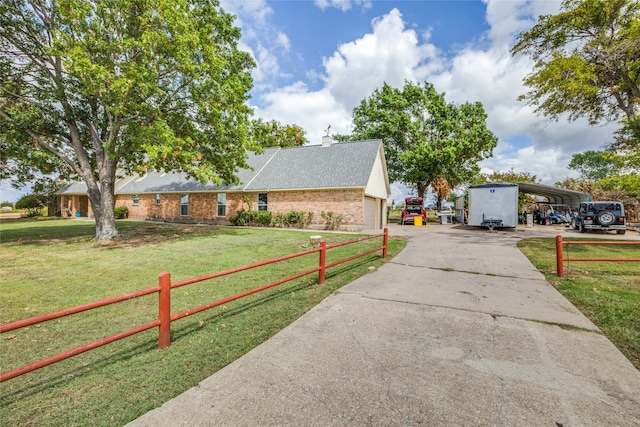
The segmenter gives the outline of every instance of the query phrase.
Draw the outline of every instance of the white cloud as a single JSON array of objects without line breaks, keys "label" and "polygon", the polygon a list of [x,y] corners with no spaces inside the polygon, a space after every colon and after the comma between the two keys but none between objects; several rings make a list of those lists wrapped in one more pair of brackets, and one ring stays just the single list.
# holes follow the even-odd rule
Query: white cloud
[{"label": "white cloud", "polygon": [[576,174],[570,171],[565,167],[566,163],[563,152],[557,148],[548,148],[538,149],[532,146],[514,150],[512,146],[507,143],[500,141],[495,151],[494,157],[480,163],[481,168],[484,173],[499,172],[505,172],[511,169],[519,173],[533,173],[539,181],[545,184],[551,185],[562,180],[567,177],[576,177]]},{"label": "white cloud", "polygon": [[441,67],[436,47],[429,44],[420,44],[415,31],[406,29],[399,10],[394,8],[388,14],[372,21],[372,32],[352,42],[340,45],[335,53],[323,61],[326,73],[326,87],[340,103],[350,110],[385,82],[395,87],[402,87],[405,80],[418,81],[430,71],[434,72]]},{"label": "white cloud", "polygon": [[[243,21],[241,20],[244,19],[262,26],[266,25],[268,17],[274,12],[268,4],[266,0],[236,1],[232,0],[221,0],[220,2],[222,9],[229,13],[236,15],[240,20],[240,25]],[[246,29],[248,31],[250,27],[243,27],[243,33]]]},{"label": "white cloud", "polygon": [[283,50],[288,51],[290,50],[291,44],[290,40],[286,34],[280,31],[279,31],[276,38],[277,42],[277,45],[282,46]]},{"label": "white cloud", "polygon": [[421,44],[415,31],[406,28],[398,9],[393,9],[387,14],[372,21],[372,32],[352,42],[340,45],[334,54],[323,60],[325,74],[318,77],[324,81],[324,88],[316,92],[309,91],[307,85],[300,82],[282,89],[273,90],[262,98],[268,105],[256,114],[267,114],[267,118],[302,125],[308,132],[308,138],[312,141],[318,140],[329,122],[336,133],[349,133],[351,124],[351,110],[385,82],[396,87],[401,87],[405,80],[420,81],[428,74],[442,68],[442,62],[435,47],[430,44]]},{"label": "white cloud", "polygon": [[[538,15],[556,13],[560,6],[560,1],[485,0],[487,7],[485,19],[491,28],[478,41],[464,46],[449,58],[430,42],[431,28],[408,28],[401,14],[402,2],[388,13],[371,20],[371,31],[349,42],[339,45],[333,53],[323,59],[324,72],[309,70],[306,77],[311,84],[321,83],[320,88],[312,90],[304,81],[273,90],[260,99],[263,108],[255,110],[258,116],[287,123],[295,123],[303,127],[312,143],[317,143],[329,123],[337,134],[351,132],[351,110],[385,82],[400,88],[406,80],[417,82],[430,81],[452,102],[482,102],[488,115],[487,124],[500,140],[493,158],[482,163],[484,170],[501,171],[513,170],[535,174],[544,184],[551,184],[573,175],[566,167],[573,153],[591,149],[600,149],[609,142],[615,125],[591,127],[584,121],[570,123],[565,120],[555,122],[534,114],[532,106],[517,100],[517,96],[526,92],[521,80],[532,70],[532,60],[523,56],[512,57],[509,50],[518,34],[534,25]],[[355,6],[365,6],[364,2],[317,0],[315,5],[323,10],[331,7],[345,11]],[[532,144],[526,147],[510,147],[509,140],[517,140],[520,145],[526,141],[527,136]],[[261,67],[273,73],[278,69],[268,61]]]},{"label": "white cloud", "polygon": [[371,7],[371,0],[315,0],[314,3],[319,9],[325,10],[330,7],[338,9],[344,12],[349,10],[355,6],[359,6],[363,8],[363,9],[367,9]]},{"label": "white cloud", "polygon": [[256,109],[256,115],[269,120],[274,119],[286,123],[295,123],[307,131],[307,137],[312,144],[319,144],[327,126],[331,125],[332,133],[346,133],[351,121],[351,113],[338,104],[329,91],[325,89],[318,91],[309,91],[308,87],[302,82],[297,82],[296,84],[272,91],[264,97],[268,107],[262,110]]}]

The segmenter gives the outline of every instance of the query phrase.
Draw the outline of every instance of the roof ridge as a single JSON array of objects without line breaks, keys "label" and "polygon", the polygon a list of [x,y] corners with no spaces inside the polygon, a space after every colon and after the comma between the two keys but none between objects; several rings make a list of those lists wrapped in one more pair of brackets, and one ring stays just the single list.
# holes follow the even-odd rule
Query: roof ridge
[{"label": "roof ridge", "polygon": [[[280,151],[282,149],[281,147],[277,147],[277,148],[273,154],[258,172],[256,172],[252,178],[242,187],[242,191],[246,191],[246,190],[249,186],[271,162],[276,156]],[[265,153],[266,155],[266,151],[265,149]]]}]

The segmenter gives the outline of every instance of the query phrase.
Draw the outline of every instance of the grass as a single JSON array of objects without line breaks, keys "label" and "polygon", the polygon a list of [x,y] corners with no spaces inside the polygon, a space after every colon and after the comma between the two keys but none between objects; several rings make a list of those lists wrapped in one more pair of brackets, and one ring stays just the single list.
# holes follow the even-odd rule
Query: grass
[{"label": "grass", "polygon": [[[594,262],[588,261],[565,262],[565,277],[557,277],[555,261],[555,238],[534,238],[520,241],[519,248],[545,276],[550,283],[595,324],[599,327],[618,349],[640,370],[640,270],[638,262]],[[600,245],[564,245],[564,258],[640,258],[640,245],[624,246]],[[565,239],[569,240],[590,240],[588,239]]]},{"label": "grass", "polygon": [[[123,425],[188,389],[274,335],[338,288],[384,263],[379,252],[327,270],[326,283],[318,286],[315,274],[172,323],[172,344],[168,349],[158,350],[156,328],[7,381],[0,385],[0,426]],[[355,235],[305,231],[204,226],[122,221],[117,226],[126,236],[110,245],[100,245],[93,241],[94,225],[90,222],[71,220],[44,221],[22,220],[1,220],[0,225],[0,278],[2,282],[0,324],[154,286],[161,271],[169,271],[175,281],[300,251],[312,234],[320,234],[330,243],[354,239]],[[153,320],[158,315],[156,294],[2,334],[0,341],[1,369],[5,371]],[[318,255],[314,254],[210,281],[173,289],[171,312],[175,313],[317,266]],[[380,245],[381,238],[347,246],[328,251],[328,262]],[[389,260],[405,246],[404,240],[389,238]]]}]

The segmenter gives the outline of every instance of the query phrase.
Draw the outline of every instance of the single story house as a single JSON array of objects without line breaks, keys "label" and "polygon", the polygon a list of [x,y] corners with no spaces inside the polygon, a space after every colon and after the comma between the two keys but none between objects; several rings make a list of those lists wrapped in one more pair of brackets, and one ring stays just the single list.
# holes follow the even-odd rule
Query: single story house
[{"label": "single story house", "polygon": [[[310,145],[289,148],[269,147],[261,154],[249,153],[248,163],[252,169],[241,169],[237,175],[241,183],[237,185],[222,185],[204,184],[189,178],[184,173],[167,173],[151,171],[143,175],[131,175],[119,177],[115,185],[116,206],[127,206],[130,218],[185,222],[198,222],[227,225],[230,216],[235,215],[240,208],[286,214],[291,211],[314,212],[311,227],[321,228],[324,224],[321,211],[343,216],[340,228],[349,230],[380,229],[386,225],[387,199],[391,194],[382,141],[374,140],[334,143],[329,136],[324,136],[321,145]],[[63,212],[68,215],[93,216],[84,183],[73,182],[58,192]]]}]

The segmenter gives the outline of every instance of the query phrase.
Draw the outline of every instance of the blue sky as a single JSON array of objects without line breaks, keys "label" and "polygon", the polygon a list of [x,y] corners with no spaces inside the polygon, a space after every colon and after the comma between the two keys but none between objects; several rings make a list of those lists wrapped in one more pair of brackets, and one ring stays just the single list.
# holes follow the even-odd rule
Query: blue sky
[{"label": "blue sky", "polygon": [[[531,107],[515,98],[526,91],[521,80],[531,71],[532,63],[528,57],[511,57],[509,51],[517,34],[530,28],[539,15],[557,13],[561,2],[555,0],[413,1],[339,0],[221,0],[222,8],[237,16],[236,24],[243,31],[239,47],[250,52],[257,63],[250,103],[257,117],[303,126],[311,143],[318,144],[328,124],[334,133],[350,133],[352,109],[385,82],[401,88],[405,80],[433,83],[439,92],[445,92],[448,102],[482,102],[488,115],[488,126],[500,140],[492,158],[481,163],[486,172],[514,170],[534,174],[543,184],[552,184],[574,174],[565,167],[574,153],[600,148],[611,141],[612,125],[590,127],[585,121],[569,123],[565,120],[554,122],[534,114]],[[14,201],[19,195],[2,182],[0,199]],[[393,198],[399,200],[409,191],[404,187],[393,186]]]},{"label": "blue sky", "polygon": [[[539,15],[558,13],[561,2],[553,0],[415,1],[319,0],[309,1],[222,0],[223,8],[237,15],[242,34],[242,47],[251,52],[258,65],[255,72],[251,103],[257,116],[303,126],[311,143],[318,143],[328,123],[334,133],[350,133],[352,109],[384,83],[400,88],[406,79],[415,82],[429,81],[452,102],[482,102],[488,115],[488,127],[500,138],[493,157],[480,164],[485,172],[514,170],[534,174],[542,183],[553,184],[575,174],[566,167],[573,154],[591,149],[600,149],[611,141],[612,125],[591,127],[584,121],[569,123],[562,119],[556,122],[535,115],[532,108],[516,98],[526,91],[521,81],[532,69],[532,63],[528,57],[512,57],[509,50],[518,34],[531,28]],[[405,187],[393,186],[396,201],[408,192]]]}]

